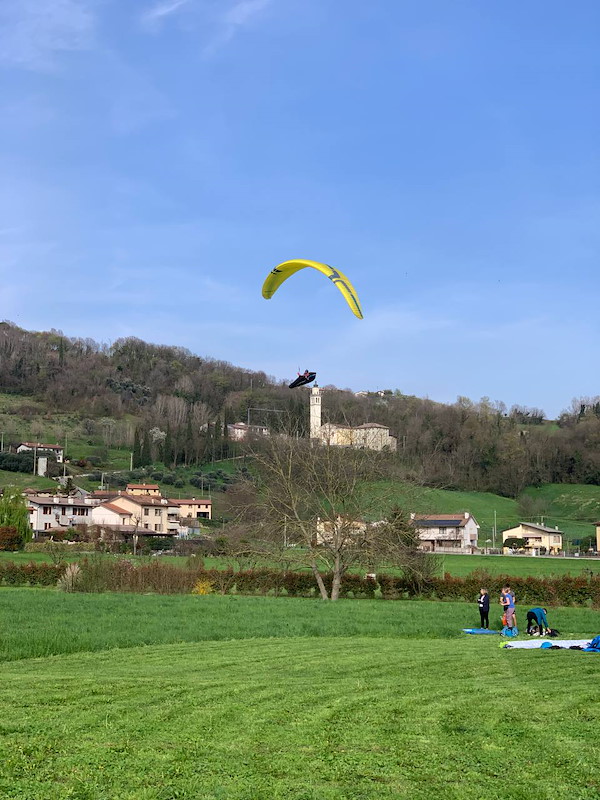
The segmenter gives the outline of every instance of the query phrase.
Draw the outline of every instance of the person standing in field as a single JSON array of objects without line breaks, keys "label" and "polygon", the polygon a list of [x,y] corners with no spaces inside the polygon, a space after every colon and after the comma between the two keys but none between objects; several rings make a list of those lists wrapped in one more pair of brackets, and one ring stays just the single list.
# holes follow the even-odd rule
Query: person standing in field
[{"label": "person standing in field", "polygon": [[516,626],[515,607],[516,599],[509,586],[507,585],[502,588],[501,592],[500,603],[502,604],[504,613],[506,620],[506,626],[510,629]]},{"label": "person standing in field", "polygon": [[487,589],[481,588],[480,591],[480,595],[478,599],[478,604],[480,616],[481,627],[487,629],[489,628],[489,612],[490,598]]}]

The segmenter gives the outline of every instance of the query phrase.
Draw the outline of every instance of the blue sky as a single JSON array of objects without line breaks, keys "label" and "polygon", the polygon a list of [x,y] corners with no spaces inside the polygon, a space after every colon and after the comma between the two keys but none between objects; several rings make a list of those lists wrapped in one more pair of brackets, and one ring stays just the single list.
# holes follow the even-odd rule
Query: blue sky
[{"label": "blue sky", "polygon": [[[600,5],[597,0],[505,2],[497,0],[128,0],[2,0],[0,12],[0,316],[32,330],[54,328],[108,342],[127,335],[175,345],[286,379],[305,366],[318,371],[320,383],[360,389],[391,388],[452,403],[458,395],[539,406],[554,416],[576,396],[598,394],[597,365],[600,226]],[[309,269],[294,276],[269,302],[261,299],[262,280],[275,264],[294,256],[322,260],[348,273],[358,290],[366,319],[355,320],[330,282]]]}]

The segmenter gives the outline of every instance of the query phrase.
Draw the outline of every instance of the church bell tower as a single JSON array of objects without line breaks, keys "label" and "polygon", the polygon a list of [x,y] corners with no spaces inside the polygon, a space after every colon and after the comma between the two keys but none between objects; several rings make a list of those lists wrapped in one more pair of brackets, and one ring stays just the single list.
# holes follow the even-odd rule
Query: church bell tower
[{"label": "church bell tower", "polygon": [[316,384],[311,388],[310,399],[310,439],[318,439],[321,426],[321,389]]}]

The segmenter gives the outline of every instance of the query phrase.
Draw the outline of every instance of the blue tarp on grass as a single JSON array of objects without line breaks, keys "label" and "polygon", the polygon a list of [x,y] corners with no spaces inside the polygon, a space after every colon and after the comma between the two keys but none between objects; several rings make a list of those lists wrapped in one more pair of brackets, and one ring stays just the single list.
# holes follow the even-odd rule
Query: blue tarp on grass
[{"label": "blue tarp on grass", "polygon": [[464,633],[471,634],[499,634],[500,631],[481,628],[468,628],[466,629],[462,629]]}]

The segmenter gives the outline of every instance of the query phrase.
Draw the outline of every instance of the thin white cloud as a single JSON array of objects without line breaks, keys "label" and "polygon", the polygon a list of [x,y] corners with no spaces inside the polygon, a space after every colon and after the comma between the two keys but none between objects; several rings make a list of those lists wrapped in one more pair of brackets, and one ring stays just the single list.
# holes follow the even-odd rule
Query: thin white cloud
[{"label": "thin white cloud", "polygon": [[256,17],[270,5],[271,0],[239,0],[222,13],[218,21],[217,32],[204,48],[204,56],[211,56],[222,47],[230,42],[242,28],[253,22]]},{"label": "thin white cloud", "polygon": [[23,68],[34,70],[49,70],[56,66],[56,58],[59,53],[89,49],[93,43],[95,20],[92,3],[88,0],[1,0],[0,5],[0,61]]},{"label": "thin white cloud", "polygon": [[157,30],[165,19],[176,12],[184,6],[189,4],[189,0],[167,0],[154,5],[143,13],[141,17],[142,26],[150,30]]},{"label": "thin white cloud", "polygon": [[228,10],[224,16],[224,22],[229,25],[238,26],[242,26],[249,22],[254,17],[269,5],[270,0],[241,0]]}]

